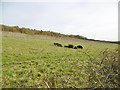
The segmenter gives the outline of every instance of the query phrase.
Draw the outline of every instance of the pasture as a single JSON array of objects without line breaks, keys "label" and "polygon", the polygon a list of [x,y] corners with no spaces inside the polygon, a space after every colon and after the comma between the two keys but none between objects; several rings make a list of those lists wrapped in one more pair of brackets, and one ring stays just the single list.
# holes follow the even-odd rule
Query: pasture
[{"label": "pasture", "polygon": [[[3,70],[2,77],[3,81],[2,82],[2,87],[5,88],[20,88],[18,87],[27,88],[78,88],[82,88],[95,87],[95,85],[99,87],[103,87],[103,86],[99,80],[93,78],[91,82],[90,79],[90,75],[95,75],[91,73],[89,69],[90,63],[90,59],[92,62],[92,60],[96,62],[95,60],[101,60],[101,58],[107,58],[103,54],[104,51],[109,51],[110,53],[108,54],[115,52],[114,56],[110,55],[109,54],[110,58],[115,57],[115,61],[119,57],[115,56],[117,55],[118,45],[116,44],[100,42],[83,40],[82,39],[64,38],[60,38],[42,35],[29,35],[17,33],[7,32],[3,32],[2,35],[2,72]],[[53,42],[57,42],[63,44],[61,45],[66,45],[70,44],[75,45],[81,45],[85,48],[81,49],[75,49],[60,47],[55,46]],[[114,88],[118,85],[113,85]],[[96,69],[100,68],[99,65]],[[91,84],[93,81],[93,87]]]}]

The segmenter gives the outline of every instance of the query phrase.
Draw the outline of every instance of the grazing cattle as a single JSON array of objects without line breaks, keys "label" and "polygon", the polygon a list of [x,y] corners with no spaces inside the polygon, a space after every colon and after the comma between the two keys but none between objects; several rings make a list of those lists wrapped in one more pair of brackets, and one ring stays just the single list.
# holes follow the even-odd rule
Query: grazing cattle
[{"label": "grazing cattle", "polygon": [[69,44],[67,47],[66,45],[63,47],[68,48],[73,48],[73,45]]},{"label": "grazing cattle", "polygon": [[66,48],[68,48],[68,46],[63,46]]},{"label": "grazing cattle", "polygon": [[57,46],[58,44],[59,43],[55,43],[53,44]]},{"label": "grazing cattle", "polygon": [[73,45],[69,44],[68,47],[69,48],[73,48]]},{"label": "grazing cattle", "polygon": [[54,43],[55,47],[56,46],[62,47],[62,45],[58,43]]},{"label": "grazing cattle", "polygon": [[63,47],[61,46],[63,45],[59,44],[56,46]]},{"label": "grazing cattle", "polygon": [[77,49],[76,45],[74,48],[75,49]]},{"label": "grazing cattle", "polygon": [[84,48],[80,45],[79,45],[76,47],[82,49]]}]

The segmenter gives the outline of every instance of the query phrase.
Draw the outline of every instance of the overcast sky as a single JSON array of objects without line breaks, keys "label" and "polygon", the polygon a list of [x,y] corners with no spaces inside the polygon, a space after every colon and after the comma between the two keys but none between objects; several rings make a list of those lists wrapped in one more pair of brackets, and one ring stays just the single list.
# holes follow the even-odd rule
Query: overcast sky
[{"label": "overcast sky", "polygon": [[39,0],[29,0],[18,0],[17,2],[14,0],[2,0],[2,22],[0,22],[1,23],[6,25],[10,25],[30,28],[35,29],[43,30],[48,31],[52,31],[59,32],[65,34],[72,34],[85,36],[85,37],[93,39],[105,40],[114,41],[118,40],[118,0],[68,0],[57,0],[59,1],[51,0],[48,3],[48,0]]}]

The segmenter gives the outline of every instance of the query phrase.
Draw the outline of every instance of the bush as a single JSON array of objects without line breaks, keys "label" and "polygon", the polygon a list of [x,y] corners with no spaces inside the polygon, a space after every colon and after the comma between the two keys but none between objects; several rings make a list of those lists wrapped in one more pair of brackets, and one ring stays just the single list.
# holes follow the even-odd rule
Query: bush
[{"label": "bush", "polygon": [[118,58],[119,60],[120,55],[118,50],[111,51],[108,49],[106,49],[106,50],[102,52],[102,53],[99,57],[95,59],[96,58],[91,58],[89,55],[89,64],[88,68],[89,78],[89,87],[94,88],[116,88],[120,87],[119,76],[120,75],[119,72],[119,67],[120,69]]}]

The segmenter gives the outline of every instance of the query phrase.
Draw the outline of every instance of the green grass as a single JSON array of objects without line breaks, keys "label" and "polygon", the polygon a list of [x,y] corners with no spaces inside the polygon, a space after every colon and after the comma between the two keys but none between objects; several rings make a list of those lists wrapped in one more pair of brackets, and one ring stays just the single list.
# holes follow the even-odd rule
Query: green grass
[{"label": "green grass", "polygon": [[[111,50],[117,49],[119,45],[115,44],[107,43],[91,41],[82,40],[78,39],[64,38],[59,38],[47,36],[40,36],[34,35],[34,36],[22,34],[17,33],[3,32],[2,41],[2,65],[3,75],[2,79],[3,79],[2,87],[7,88],[29,87],[46,88],[54,88],[52,87],[58,88],[62,88],[75,87],[84,88],[89,87],[89,81],[88,83],[89,78],[88,74],[89,74],[86,69],[88,66],[89,58],[98,58],[101,54],[101,52],[107,48]],[[71,44],[76,45],[81,45],[85,48],[83,49],[70,49],[62,47],[58,47],[53,45],[54,42],[58,42],[62,44],[63,45]]]}]

